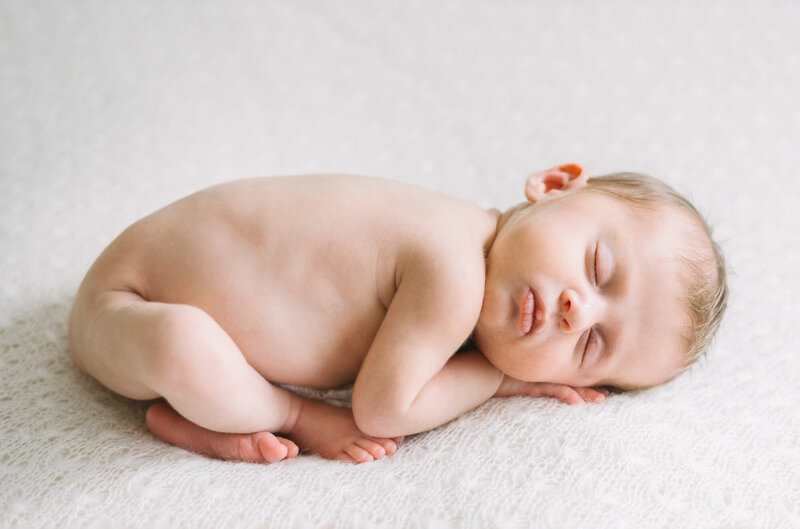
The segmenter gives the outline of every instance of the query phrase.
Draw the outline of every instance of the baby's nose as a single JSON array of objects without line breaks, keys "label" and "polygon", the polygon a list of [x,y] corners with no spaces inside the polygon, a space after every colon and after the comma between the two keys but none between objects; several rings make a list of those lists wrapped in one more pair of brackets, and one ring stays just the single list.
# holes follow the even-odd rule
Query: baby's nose
[{"label": "baby's nose", "polygon": [[571,289],[566,289],[559,295],[559,328],[566,333],[581,332],[593,324],[598,312],[598,303],[590,296],[580,296],[577,291]]}]

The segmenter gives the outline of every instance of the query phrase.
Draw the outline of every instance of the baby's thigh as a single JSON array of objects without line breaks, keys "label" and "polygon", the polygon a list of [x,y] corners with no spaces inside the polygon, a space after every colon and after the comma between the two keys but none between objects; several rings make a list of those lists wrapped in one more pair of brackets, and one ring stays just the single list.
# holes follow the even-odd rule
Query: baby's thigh
[{"label": "baby's thigh", "polygon": [[108,388],[127,397],[137,399],[150,399],[159,397],[144,381],[144,354],[152,333],[149,327],[146,315],[140,307],[145,307],[148,302],[135,293],[126,291],[106,291],[88,299],[80,293],[70,316],[69,329],[69,352],[75,363],[85,372],[95,378]]},{"label": "baby's thigh", "polygon": [[111,390],[133,399],[149,399],[187,394],[200,395],[228,366],[245,366],[251,371],[239,349],[230,337],[206,312],[195,306],[147,301],[134,292],[114,290],[104,292],[84,304],[77,301],[75,315],[70,322],[70,351],[77,365]]}]

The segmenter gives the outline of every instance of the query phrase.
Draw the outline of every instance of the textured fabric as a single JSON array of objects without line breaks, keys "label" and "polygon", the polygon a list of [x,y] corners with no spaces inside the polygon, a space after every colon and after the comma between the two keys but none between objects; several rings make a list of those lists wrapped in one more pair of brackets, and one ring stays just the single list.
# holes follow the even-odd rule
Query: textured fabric
[{"label": "textured fabric", "polygon": [[[800,177],[800,34],[797,2],[354,2],[148,2],[1,2],[0,18],[0,527],[609,527],[800,528],[800,323]],[[595,174],[627,169],[655,174],[689,195],[709,217],[731,265],[731,311],[708,357],[675,381],[650,391],[610,397],[603,405],[567,406],[550,399],[496,399],[436,430],[408,438],[395,456],[358,467],[308,456],[270,466],[213,461],[164,444],[149,434],[144,423],[145,404],[116,396],[77,370],[68,358],[66,320],[77,285],[97,255],[128,224],[181,196],[220,181],[253,176],[310,172],[346,172],[389,177],[503,209],[523,199],[523,181],[530,171],[578,161]]]}]

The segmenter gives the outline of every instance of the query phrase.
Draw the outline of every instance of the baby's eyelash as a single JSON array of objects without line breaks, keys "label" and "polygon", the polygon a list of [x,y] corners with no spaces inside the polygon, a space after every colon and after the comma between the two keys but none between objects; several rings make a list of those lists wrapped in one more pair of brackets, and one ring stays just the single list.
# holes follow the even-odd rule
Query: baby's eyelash
[{"label": "baby's eyelash", "polygon": [[580,365],[582,367],[590,345],[594,346],[592,362],[596,362],[600,355],[604,354],[604,344],[602,330],[596,326],[592,326],[585,334],[586,338],[583,349],[583,353],[580,361]]},{"label": "baby's eyelash", "polygon": [[580,364],[582,365],[586,355],[590,341],[592,336],[593,328],[590,328],[587,332],[582,355]]},{"label": "baby's eyelash", "polygon": [[593,269],[594,283],[597,287],[598,284],[597,265],[597,255],[599,244],[600,243],[596,243],[595,248],[593,255]]}]

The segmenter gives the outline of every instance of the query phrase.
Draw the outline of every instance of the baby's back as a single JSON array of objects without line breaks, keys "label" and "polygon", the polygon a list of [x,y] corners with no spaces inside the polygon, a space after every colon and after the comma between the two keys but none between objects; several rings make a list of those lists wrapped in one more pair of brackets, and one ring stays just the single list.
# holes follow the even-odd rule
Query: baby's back
[{"label": "baby's back", "polygon": [[[316,175],[243,180],[208,188],[176,202],[133,224],[108,247],[89,272],[79,297],[110,289],[131,290],[149,301],[188,304],[204,309],[231,336],[251,365],[270,381],[327,388],[353,381],[394,295],[398,267],[411,249],[439,236],[468,239],[485,214],[472,203],[387,180],[345,175]],[[480,241],[475,237],[475,253],[481,250]]]}]

